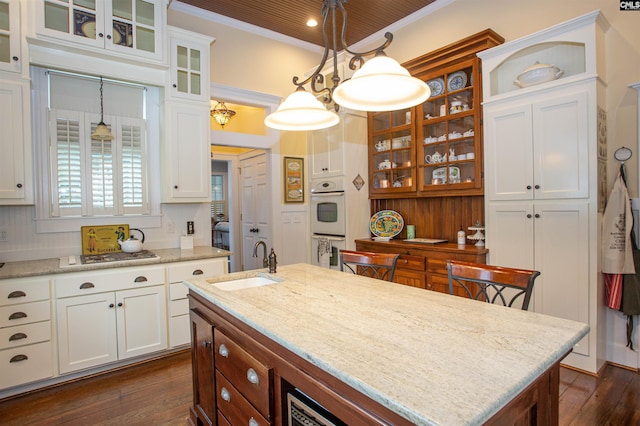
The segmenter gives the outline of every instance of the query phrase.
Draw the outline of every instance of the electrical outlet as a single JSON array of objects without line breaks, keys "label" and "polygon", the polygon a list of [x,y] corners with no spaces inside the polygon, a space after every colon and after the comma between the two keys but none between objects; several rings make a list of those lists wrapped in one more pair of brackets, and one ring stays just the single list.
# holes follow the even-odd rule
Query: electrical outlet
[{"label": "electrical outlet", "polygon": [[9,241],[9,232],[6,227],[0,227],[0,243]]}]

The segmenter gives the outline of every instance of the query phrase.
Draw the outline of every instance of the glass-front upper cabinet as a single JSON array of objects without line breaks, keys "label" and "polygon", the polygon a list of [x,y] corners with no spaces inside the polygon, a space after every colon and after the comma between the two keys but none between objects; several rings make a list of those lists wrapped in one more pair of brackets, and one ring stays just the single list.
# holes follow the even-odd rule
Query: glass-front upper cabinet
[{"label": "glass-front upper cabinet", "polygon": [[20,36],[19,0],[0,0],[0,69],[5,71],[20,72],[21,68]]},{"label": "glass-front upper cabinet", "polygon": [[165,0],[39,0],[41,12],[37,11],[37,33],[59,39],[145,58],[159,60],[163,60],[165,30],[166,26]]},{"label": "glass-front upper cabinet", "polygon": [[209,101],[209,49],[213,39],[207,36],[190,32],[169,26],[168,30],[171,40],[171,83],[170,92],[172,96],[185,99]]},{"label": "glass-front upper cabinet", "polygon": [[400,194],[416,190],[416,180],[414,163],[415,155],[415,144],[413,128],[413,108],[387,112],[369,113],[369,150],[370,188],[370,194],[391,194],[396,193]]},{"label": "glass-front upper cabinet", "polygon": [[420,141],[417,158],[419,191],[424,192],[482,189],[481,178],[481,133],[480,129],[481,105],[479,99],[478,84],[479,80],[477,59],[473,59],[443,70],[439,73],[429,76],[426,80],[432,91],[430,98],[418,107],[419,122],[417,128],[417,137]]}]

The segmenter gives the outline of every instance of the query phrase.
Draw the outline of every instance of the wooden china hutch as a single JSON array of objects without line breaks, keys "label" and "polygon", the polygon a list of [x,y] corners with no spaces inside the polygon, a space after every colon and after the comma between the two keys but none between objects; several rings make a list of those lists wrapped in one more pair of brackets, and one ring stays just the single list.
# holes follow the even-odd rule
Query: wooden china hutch
[{"label": "wooden china hutch", "polygon": [[[412,75],[425,81],[431,88],[431,96],[423,103],[408,109],[386,112],[368,113],[370,205],[372,215],[386,209],[398,212],[404,219],[405,229],[390,241],[356,240],[356,250],[401,253],[394,281],[404,284],[448,293],[446,259],[455,259],[482,263],[486,261],[487,249],[475,246],[471,240],[464,245],[456,244],[457,232],[462,228],[467,234],[469,227],[478,221],[484,224],[484,199],[482,105],[482,88],[481,65],[476,53],[503,43],[504,39],[492,30],[488,29],[407,62],[403,64]],[[407,224],[415,225],[415,237],[445,239],[449,243],[429,244],[403,241],[407,238],[406,229]]]}]

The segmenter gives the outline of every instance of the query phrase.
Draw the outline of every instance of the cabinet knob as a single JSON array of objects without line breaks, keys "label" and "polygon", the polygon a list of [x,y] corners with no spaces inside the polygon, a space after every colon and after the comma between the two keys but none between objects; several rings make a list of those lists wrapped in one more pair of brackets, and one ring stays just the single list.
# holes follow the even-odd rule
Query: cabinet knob
[{"label": "cabinet knob", "polygon": [[111,35],[107,35],[107,37],[106,38],[110,40],[112,39],[112,36]]},{"label": "cabinet knob", "polygon": [[112,303],[108,305],[109,308],[113,308],[116,306]]},{"label": "cabinet knob", "polygon": [[541,189],[540,188],[540,185],[536,185],[533,187],[537,190]]},{"label": "cabinet knob", "polygon": [[26,297],[26,293],[22,291],[12,291],[8,296],[9,299],[22,297]]},{"label": "cabinet knob", "polygon": [[81,284],[79,288],[82,289],[86,289],[95,288],[95,285],[93,283],[89,282],[84,282],[86,283]]},{"label": "cabinet knob", "polygon": [[15,61],[18,61],[20,59],[16,56],[14,56],[11,58]]},{"label": "cabinet knob", "polygon": [[540,218],[540,214],[537,214],[537,213],[533,216],[536,218]]},{"label": "cabinet knob", "polygon": [[24,186],[20,183],[19,182],[16,186],[18,187],[16,188],[21,188]]},{"label": "cabinet knob", "polygon": [[23,354],[13,356],[10,360],[10,363],[19,362],[28,360],[28,356]]},{"label": "cabinet knob", "polygon": [[122,301],[121,303],[120,301],[117,305],[118,307],[122,307],[123,305]]},{"label": "cabinet knob", "polygon": [[98,33],[98,36],[101,38],[105,37],[104,36],[104,34],[102,33]]},{"label": "cabinet knob", "polygon": [[527,190],[531,190],[532,188],[532,186],[531,185],[527,185],[526,188]]},{"label": "cabinet knob", "polygon": [[178,189],[178,185],[174,185],[174,189]]},{"label": "cabinet knob", "polygon": [[229,352],[227,347],[223,344],[222,343],[219,347],[218,353],[222,356],[226,358],[230,357],[229,356]]},{"label": "cabinet knob", "polygon": [[203,342],[203,346],[206,348],[207,348],[211,347],[212,343],[211,341],[206,340]]},{"label": "cabinet knob", "polygon": [[222,387],[220,394],[222,399],[225,401],[230,402],[231,396],[228,390],[224,387]]},{"label": "cabinet knob", "polygon": [[251,383],[255,385],[258,385],[259,383],[259,377],[255,370],[253,368],[249,368],[247,371],[247,380]]},{"label": "cabinet knob", "polygon": [[531,217],[532,219],[532,215],[531,214],[527,214],[526,217],[530,219]]},{"label": "cabinet knob", "polygon": [[172,85],[173,88],[177,88],[177,85],[176,84],[172,84]]}]

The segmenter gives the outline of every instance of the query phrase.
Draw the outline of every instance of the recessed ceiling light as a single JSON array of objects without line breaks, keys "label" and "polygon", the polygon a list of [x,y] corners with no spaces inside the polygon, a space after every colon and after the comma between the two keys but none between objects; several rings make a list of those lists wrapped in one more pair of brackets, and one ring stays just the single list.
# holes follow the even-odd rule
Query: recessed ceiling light
[{"label": "recessed ceiling light", "polygon": [[309,27],[314,27],[318,25],[318,22],[314,19],[312,18],[308,20],[306,24]]}]

